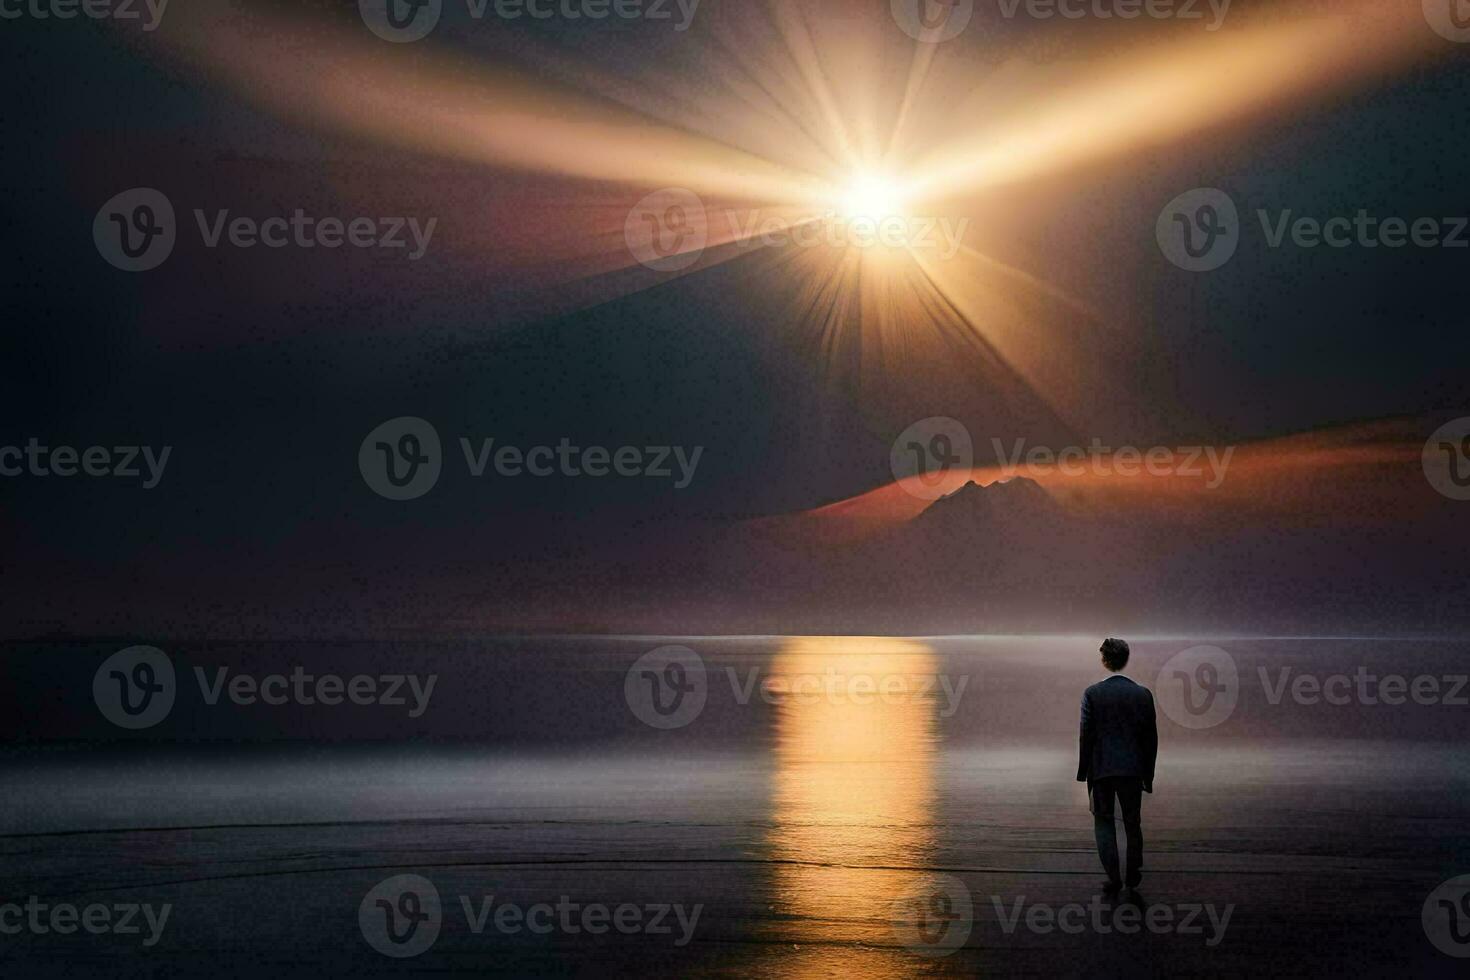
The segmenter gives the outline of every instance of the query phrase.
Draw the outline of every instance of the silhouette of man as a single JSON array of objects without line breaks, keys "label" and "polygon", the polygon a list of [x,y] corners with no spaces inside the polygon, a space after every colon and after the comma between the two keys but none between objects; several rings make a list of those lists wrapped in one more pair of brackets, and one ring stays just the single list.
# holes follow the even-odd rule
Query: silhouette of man
[{"label": "silhouette of man", "polygon": [[1124,882],[1119,870],[1119,856],[1114,822],[1116,802],[1121,809],[1127,845],[1126,885],[1133,890],[1141,880],[1143,845],[1141,826],[1142,792],[1152,793],[1157,751],[1157,732],[1154,702],[1150,691],[1120,673],[1131,655],[1127,642],[1109,637],[1100,648],[1103,666],[1113,675],[1089,687],[1082,696],[1078,780],[1087,782],[1099,856],[1108,878],[1104,893],[1118,894]]}]

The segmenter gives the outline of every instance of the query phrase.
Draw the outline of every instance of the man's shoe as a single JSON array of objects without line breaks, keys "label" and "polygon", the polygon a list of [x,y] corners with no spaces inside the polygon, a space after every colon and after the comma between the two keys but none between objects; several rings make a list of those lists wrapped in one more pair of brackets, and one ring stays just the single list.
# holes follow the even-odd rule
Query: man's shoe
[{"label": "man's shoe", "polygon": [[1122,883],[1109,879],[1103,886],[1102,891],[1105,896],[1115,896],[1122,890]]}]

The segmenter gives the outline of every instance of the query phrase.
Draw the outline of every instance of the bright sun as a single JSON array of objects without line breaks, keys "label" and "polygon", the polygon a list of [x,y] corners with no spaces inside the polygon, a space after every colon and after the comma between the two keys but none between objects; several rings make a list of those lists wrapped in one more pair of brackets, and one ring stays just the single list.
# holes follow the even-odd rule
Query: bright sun
[{"label": "bright sun", "polygon": [[903,204],[897,184],[889,178],[871,174],[861,174],[854,177],[845,188],[841,203],[841,211],[847,219],[867,219],[878,221],[903,214]]}]

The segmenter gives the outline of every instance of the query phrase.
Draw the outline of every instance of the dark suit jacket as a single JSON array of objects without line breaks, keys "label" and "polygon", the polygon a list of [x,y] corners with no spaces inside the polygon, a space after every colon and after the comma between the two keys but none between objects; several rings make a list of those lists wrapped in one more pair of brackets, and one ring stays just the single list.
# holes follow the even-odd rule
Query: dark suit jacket
[{"label": "dark suit jacket", "polygon": [[1151,793],[1157,753],[1157,733],[1154,700],[1149,690],[1120,675],[1115,675],[1091,686],[1084,693],[1081,705],[1081,726],[1077,780],[1087,782],[1117,776],[1136,776],[1141,778],[1144,790]]}]

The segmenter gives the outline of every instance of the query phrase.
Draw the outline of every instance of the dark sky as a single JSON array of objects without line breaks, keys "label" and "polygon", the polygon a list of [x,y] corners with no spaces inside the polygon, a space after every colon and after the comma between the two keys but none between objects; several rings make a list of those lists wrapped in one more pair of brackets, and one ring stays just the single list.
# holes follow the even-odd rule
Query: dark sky
[{"label": "dark sky", "polygon": [[[636,201],[629,189],[527,176],[405,152],[266,114],[222,84],[150,53],[149,42],[97,24],[6,22],[1,200],[5,244],[0,445],[173,446],[164,481],[152,491],[118,479],[0,478],[5,631],[226,630],[246,619],[294,625],[315,610],[349,624],[389,596],[495,589],[526,574],[550,582],[586,563],[676,555],[688,528],[817,506],[885,483],[890,440],[925,414],[960,417],[979,436],[1061,437],[1023,410],[996,426],[990,380],[958,355],[906,364],[876,393],[859,383],[851,361],[829,358],[756,254],[624,293],[615,276],[591,276],[574,287],[610,300],[558,312],[558,294],[506,255],[588,201]],[[1167,200],[1195,185],[1227,189],[1253,224],[1256,207],[1309,215],[1450,216],[1470,214],[1470,76],[1465,53],[1446,43],[1442,57],[1380,82],[1010,192],[1005,226],[981,231],[995,258],[1046,279],[1100,312],[1133,354],[1111,397],[1119,410],[1085,434],[1118,440],[1242,442],[1379,417],[1465,414],[1470,249],[1264,249],[1256,226],[1233,263],[1210,276],[1187,276],[1159,258],[1153,220]],[[437,214],[437,248],[417,263],[362,254],[203,250],[188,213],[195,207],[252,213]],[[580,61],[614,72],[662,64],[693,93],[717,85],[666,31],[640,26],[459,30],[452,21],[424,46],[515,62],[552,80]],[[650,479],[467,480],[455,441],[461,434],[513,443],[705,447],[696,479],[683,491]],[[188,232],[162,269],[130,276],[103,263],[92,241],[92,219],[109,196],[138,185],[165,189]],[[356,465],[359,442],[380,421],[410,415],[432,420],[447,446],[446,474],[430,496],[405,504],[380,499],[366,487]],[[979,64],[1044,27],[1005,25],[954,42]],[[351,27],[352,5],[315,4],[321,17]],[[521,38],[565,60],[535,60]]]}]

